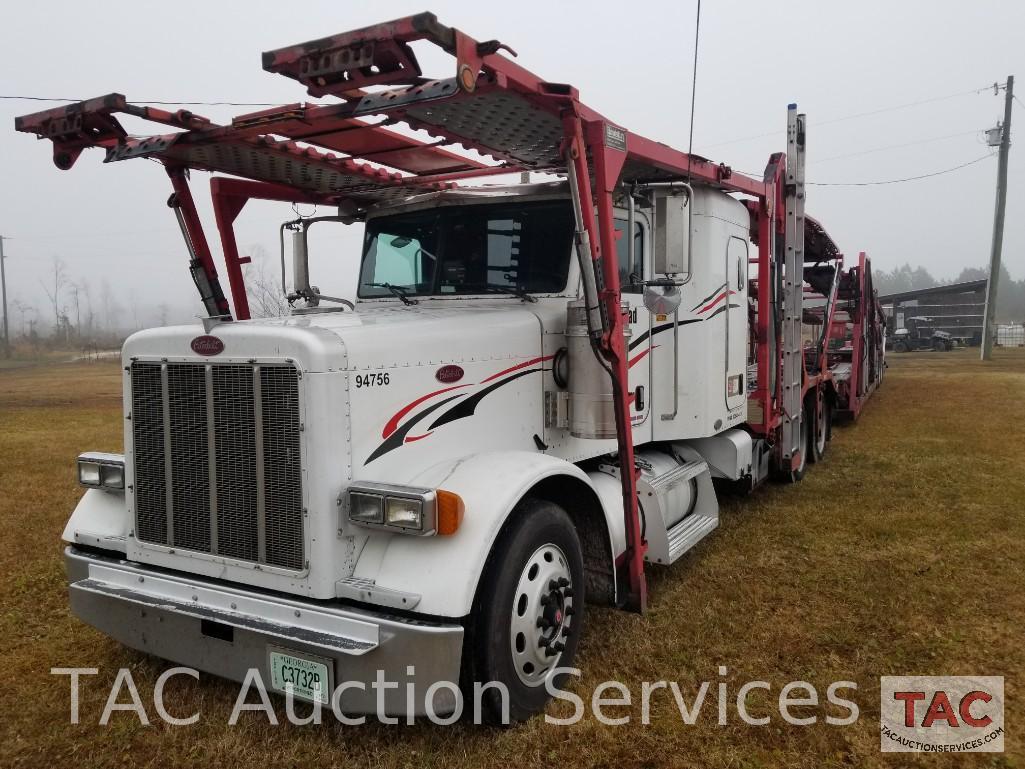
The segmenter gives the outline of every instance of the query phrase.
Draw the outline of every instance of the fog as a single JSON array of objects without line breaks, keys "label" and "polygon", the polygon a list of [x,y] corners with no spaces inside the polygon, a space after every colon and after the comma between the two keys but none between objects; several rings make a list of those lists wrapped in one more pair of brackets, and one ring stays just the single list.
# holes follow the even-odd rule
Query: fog
[{"label": "fog", "polygon": [[[702,9],[693,151],[759,175],[770,153],[784,148],[786,104],[796,101],[809,118],[808,181],[817,185],[880,182],[940,172],[988,155],[984,132],[1003,115],[1003,94],[994,97],[992,84],[1017,71],[1025,75],[1020,37],[1025,24],[1025,4],[1009,2],[868,2],[859,3],[706,1]],[[131,100],[273,102],[303,101],[307,94],[293,81],[261,70],[260,52],[424,10],[420,1],[365,4],[307,2],[303,4],[178,2],[170,6],[120,6],[116,14],[77,2],[7,4],[0,25],[1,95],[86,98],[117,90]],[[70,172],[56,170],[49,143],[13,131],[13,117],[51,107],[58,103],[2,99],[0,145],[4,183],[0,189],[0,227],[5,249],[12,332],[34,315],[41,324],[53,323],[54,308],[41,283],[53,283],[54,259],[61,260],[78,293],[77,304],[66,286],[58,302],[73,320],[88,306],[98,319],[106,306],[122,329],[181,320],[202,312],[186,269],[187,256],[167,201],[170,185],[158,164],[136,160],[103,165],[100,152],[87,150]],[[636,132],[686,150],[689,121],[695,2],[591,3],[520,2],[502,5],[435,0],[431,8],[441,20],[481,39],[498,38],[519,52],[519,62],[549,80],[573,83],[589,105]],[[952,280],[965,268],[988,264],[993,215],[996,156],[944,174],[906,183],[809,187],[808,206],[848,255],[867,250],[878,269],[923,265],[936,278]],[[268,281],[277,281],[278,225],[295,214],[288,205],[252,203],[239,220],[239,243]],[[1019,214],[1025,201],[1025,153],[1012,147],[1004,263],[1013,279],[1025,278],[1025,232]],[[326,293],[353,294],[349,280],[358,259],[360,232],[350,231],[321,239],[332,260],[331,281],[315,280]],[[195,173],[192,181],[212,241],[217,244],[208,202],[208,174]],[[258,107],[196,106],[192,109],[221,123]],[[426,75],[451,76],[450,59],[422,58]],[[1025,110],[1016,102],[1014,119],[1025,126]]]}]

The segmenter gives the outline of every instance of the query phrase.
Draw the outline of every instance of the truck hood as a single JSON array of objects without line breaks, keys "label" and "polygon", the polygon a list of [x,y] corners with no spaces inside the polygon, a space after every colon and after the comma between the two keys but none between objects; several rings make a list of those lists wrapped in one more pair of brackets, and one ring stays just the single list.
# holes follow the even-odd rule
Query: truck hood
[{"label": "truck hood", "polygon": [[359,370],[502,359],[528,353],[536,344],[520,351],[525,334],[537,341],[542,330],[538,316],[524,305],[509,302],[507,306],[461,304],[457,307],[380,305],[354,312],[328,312],[279,318],[220,323],[206,332],[201,324],[168,327],[137,332],[124,342],[123,359],[162,357],[171,360],[194,360],[201,356],[213,361],[287,359],[297,360],[308,373]]}]

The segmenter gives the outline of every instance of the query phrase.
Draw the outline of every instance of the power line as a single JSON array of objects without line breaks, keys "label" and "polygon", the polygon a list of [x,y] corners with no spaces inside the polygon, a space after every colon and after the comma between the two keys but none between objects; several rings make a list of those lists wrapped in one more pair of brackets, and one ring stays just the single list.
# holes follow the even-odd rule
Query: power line
[{"label": "power line", "polygon": [[983,156],[956,166],[938,171],[915,176],[896,179],[864,182],[805,182],[809,185],[822,186],[849,186],[853,187],[864,186],[872,186],[893,184],[914,181],[934,177],[953,172],[980,162],[988,158],[993,156],[994,153],[989,153]]},{"label": "power line", "polygon": [[[985,86],[985,88],[959,92],[877,109],[864,112],[856,113],[816,122],[815,126],[820,126],[832,124],[914,107],[964,96],[977,94],[993,86]],[[762,133],[705,145],[706,148],[722,146],[778,135],[779,129]]]},{"label": "power line", "polygon": [[816,159],[809,164],[820,163],[835,160],[857,157],[863,155],[895,149],[902,148],[935,142],[963,136],[980,134],[980,130],[971,130],[947,135],[897,144],[874,148],[856,152]]}]

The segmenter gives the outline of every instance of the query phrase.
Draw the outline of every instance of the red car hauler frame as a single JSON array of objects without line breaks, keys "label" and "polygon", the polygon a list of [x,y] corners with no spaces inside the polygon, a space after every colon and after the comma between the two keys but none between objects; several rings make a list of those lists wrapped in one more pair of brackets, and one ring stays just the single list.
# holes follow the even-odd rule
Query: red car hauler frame
[{"label": "red car hauler frame", "polygon": [[[178,217],[191,257],[191,271],[209,316],[227,319],[250,318],[242,268],[249,258],[240,255],[232,223],[250,199],[328,204],[355,215],[372,204],[455,186],[456,182],[523,171],[566,175],[573,195],[589,330],[613,378],[620,467],[634,468],[621,289],[615,254],[613,191],[637,185],[700,184],[742,197],[751,215],[751,239],[758,245],[757,276],[750,281],[755,302],[751,344],[756,370],[748,400],[747,428],[773,445],[775,468],[784,474],[804,471],[799,438],[805,397],[820,398],[833,377],[818,348],[819,365],[809,366],[801,329],[806,264],[838,263],[838,249],[819,224],[804,216],[803,158],[805,119],[790,105],[786,152],[772,155],[760,180],[733,171],[729,166],[671,148],[617,125],[583,103],[575,87],[542,79],[500,52],[516,53],[497,40],[479,41],[425,13],[265,53],[263,69],[298,81],[311,96],[338,99],[328,104],[294,103],[238,116],[223,126],[185,109],[172,112],[129,103],[123,95],[113,94],[18,118],[15,128],[52,141],[54,164],[69,170],[85,147],[104,148],[107,162],[143,156],[163,163],[174,190],[169,202]],[[621,472],[627,549],[618,566],[622,603],[636,611],[645,608],[644,543],[638,513],[636,474]],[[230,174],[211,180],[211,191],[231,297],[225,294],[188,184],[190,169]],[[451,78],[425,79],[410,43],[433,44],[456,59]],[[172,132],[138,138],[128,134],[118,119],[122,114],[168,127]],[[433,137],[428,142],[392,129],[393,125],[417,129]],[[478,160],[451,150],[456,145],[478,152]],[[862,261],[862,295],[868,264]],[[832,303],[825,324],[832,329]]]}]

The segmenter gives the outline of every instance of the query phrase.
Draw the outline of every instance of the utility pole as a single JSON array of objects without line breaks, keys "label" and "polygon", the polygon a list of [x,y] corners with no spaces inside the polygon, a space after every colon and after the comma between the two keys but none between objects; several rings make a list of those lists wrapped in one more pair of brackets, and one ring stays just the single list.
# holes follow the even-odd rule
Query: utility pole
[{"label": "utility pole", "polygon": [[1001,265],[1001,257],[1006,203],[1008,158],[1010,143],[1014,76],[1009,74],[1005,86],[1005,106],[1004,119],[1000,136],[995,214],[990,263],[985,305],[981,357],[982,361],[991,359],[995,333],[995,319],[996,301]]},{"label": "utility pole", "polygon": [[10,358],[9,325],[7,302],[6,285],[4,262],[5,258],[3,248],[3,241],[10,238],[0,237],[0,292],[2,292],[3,317],[4,337],[4,358]]}]

